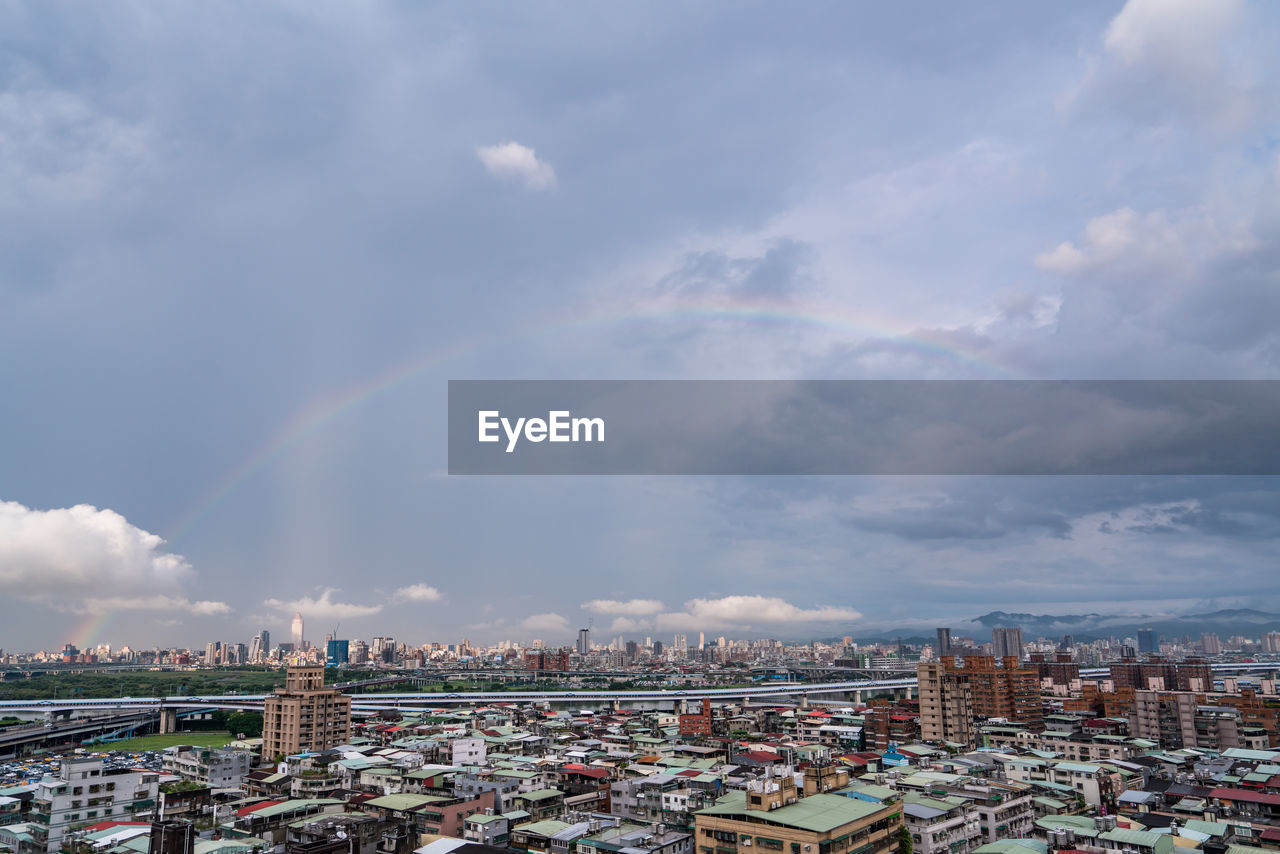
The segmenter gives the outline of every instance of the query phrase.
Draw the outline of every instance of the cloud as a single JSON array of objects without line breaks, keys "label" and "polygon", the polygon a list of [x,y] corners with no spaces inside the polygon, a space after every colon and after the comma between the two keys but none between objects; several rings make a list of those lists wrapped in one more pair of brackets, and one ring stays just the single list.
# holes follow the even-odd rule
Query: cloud
[{"label": "cloud", "polygon": [[423,583],[419,583],[397,589],[393,594],[393,598],[399,600],[406,600],[416,602],[430,602],[439,601],[443,595],[435,588]]},{"label": "cloud", "polygon": [[1101,54],[1090,58],[1088,70],[1077,88],[1067,95],[1067,105],[1097,104],[1140,123],[1161,124],[1174,119],[1200,127],[1225,128],[1238,126],[1258,111],[1257,95],[1232,57],[1242,52],[1238,42],[1245,6],[1237,0],[1129,0],[1102,34]]},{"label": "cloud", "polygon": [[614,619],[607,630],[610,634],[642,631],[651,628],[651,624],[647,621],[634,619],[629,617],[619,616]]},{"label": "cloud", "polygon": [[650,599],[614,600],[603,599],[593,600],[582,604],[582,608],[596,613],[635,616],[649,616],[663,611],[666,607],[661,601]]},{"label": "cloud", "polygon": [[544,633],[554,635],[564,635],[569,633],[569,621],[564,616],[554,613],[542,613],[527,617],[519,623],[519,628],[525,632]]},{"label": "cloud", "polygon": [[1216,66],[1219,59],[1219,43],[1239,19],[1242,5],[1238,0],[1129,0],[1108,26],[1102,40],[1107,53],[1127,66],[1146,64],[1182,74],[1199,71]]},{"label": "cloud", "polygon": [[164,539],[132,525],[120,513],[87,505],[45,511],[30,509],[16,502],[0,502],[0,592],[7,596],[43,602],[62,609],[86,613],[129,610],[185,611],[202,615],[227,613],[231,609],[225,603],[213,601],[191,602],[181,591],[196,579],[194,570],[181,555],[163,553]]},{"label": "cloud", "polygon": [[324,588],[319,598],[304,596],[295,600],[285,601],[273,598],[264,601],[265,606],[283,614],[301,613],[306,620],[343,619],[370,616],[383,611],[383,605],[362,605],[333,601],[333,595],[341,591],[336,588]]},{"label": "cloud", "polygon": [[657,629],[701,629],[823,622],[851,622],[861,618],[861,613],[848,607],[826,605],[808,609],[794,605],[780,598],[757,595],[735,595],[716,599],[694,599],[685,603],[684,612],[664,613],[657,616]]},{"label": "cloud", "polygon": [[663,277],[658,284],[661,291],[689,297],[766,298],[783,298],[792,295],[811,283],[809,271],[817,253],[808,243],[784,237],[773,239],[760,255],[743,256],[731,255],[721,249],[710,249],[687,253],[677,269]]},{"label": "cloud", "polygon": [[548,163],[538,159],[533,149],[512,141],[508,141],[500,144],[476,147],[476,154],[487,171],[495,177],[520,181],[527,191],[542,191],[554,189],[556,185],[556,178],[554,170]]}]

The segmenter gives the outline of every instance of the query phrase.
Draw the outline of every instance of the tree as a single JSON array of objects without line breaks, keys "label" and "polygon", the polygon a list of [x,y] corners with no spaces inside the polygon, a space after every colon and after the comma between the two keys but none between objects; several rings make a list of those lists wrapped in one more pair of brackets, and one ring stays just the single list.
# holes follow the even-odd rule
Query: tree
[{"label": "tree", "polygon": [[226,722],[228,730],[234,734],[243,733],[245,737],[252,738],[261,736],[263,728],[263,715],[259,712],[244,711],[230,714],[227,718]]},{"label": "tree", "polygon": [[898,848],[899,854],[913,854],[914,846],[910,832],[907,826],[904,824],[900,826],[898,834]]}]

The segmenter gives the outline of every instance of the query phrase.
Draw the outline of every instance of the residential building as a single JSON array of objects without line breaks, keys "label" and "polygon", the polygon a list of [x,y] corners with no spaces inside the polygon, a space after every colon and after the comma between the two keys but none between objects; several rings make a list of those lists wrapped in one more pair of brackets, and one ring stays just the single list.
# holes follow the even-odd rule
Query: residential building
[{"label": "residential building", "polygon": [[993,654],[996,659],[1003,659],[1007,657],[1022,658],[1024,652],[1021,628],[998,628],[993,628]]},{"label": "residential building", "polygon": [[38,785],[29,815],[31,832],[38,846],[47,852],[56,852],[62,847],[68,834],[84,827],[106,821],[146,820],[153,812],[158,794],[159,776],[155,771],[105,770],[102,758],[77,758],[67,757],[62,760],[58,777],[45,777]]},{"label": "residential building", "polygon": [[816,794],[800,797],[793,778],[767,776],[747,783],[746,791],[730,793],[714,805],[695,813],[695,843],[698,854],[752,854],[753,849],[763,853],[800,854],[804,852],[832,854],[888,854],[898,848],[898,831],[902,826],[902,804],[887,805],[831,794]]},{"label": "residential building", "polygon": [[325,667],[317,665],[288,667],[285,688],[278,690],[264,701],[264,713],[262,756],[267,761],[294,754],[326,750],[349,741],[351,721],[351,699],[335,689],[324,685]]},{"label": "residential building", "polygon": [[244,776],[250,772],[251,756],[247,751],[214,749],[205,747],[174,746],[165,749],[162,759],[162,768],[167,773],[176,775],[185,780],[196,782],[215,788],[238,788]]},{"label": "residential building", "polygon": [[952,796],[925,797],[912,793],[905,796],[903,806],[903,819],[911,835],[915,854],[967,854],[985,843],[978,811],[964,798]]},{"label": "residential building", "polygon": [[967,682],[961,680],[954,671],[954,658],[944,655],[936,662],[921,662],[917,667],[920,713],[920,734],[925,741],[938,742],[951,742],[968,745],[973,741],[973,718],[971,689]]}]

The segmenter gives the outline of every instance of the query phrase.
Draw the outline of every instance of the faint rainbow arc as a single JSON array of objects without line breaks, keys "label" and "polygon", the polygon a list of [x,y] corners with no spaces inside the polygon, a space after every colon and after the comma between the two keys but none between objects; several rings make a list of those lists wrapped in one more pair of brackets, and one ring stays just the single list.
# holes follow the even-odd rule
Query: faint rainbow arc
[{"label": "faint rainbow arc", "polygon": [[767,304],[737,305],[729,304],[685,302],[668,305],[659,309],[611,311],[553,321],[524,332],[467,342],[442,351],[416,357],[381,374],[337,392],[316,398],[290,416],[268,441],[240,461],[171,526],[165,541],[172,543],[191,531],[196,523],[226,499],[240,485],[307,436],[358,405],[427,370],[480,349],[488,342],[517,340],[622,323],[680,319],[699,320],[728,320],[802,325],[849,333],[902,345],[934,358],[942,358],[1006,378],[1020,375],[1015,370],[999,362],[908,333],[874,326],[833,313],[804,313],[785,305]]}]

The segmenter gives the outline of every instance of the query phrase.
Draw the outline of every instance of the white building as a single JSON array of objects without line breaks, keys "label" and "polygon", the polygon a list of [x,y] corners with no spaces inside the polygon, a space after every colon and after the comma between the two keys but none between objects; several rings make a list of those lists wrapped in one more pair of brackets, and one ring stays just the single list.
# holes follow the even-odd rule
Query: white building
[{"label": "white building", "polygon": [[59,777],[45,777],[37,786],[32,807],[32,834],[48,852],[57,852],[62,846],[66,835],[81,828],[104,821],[127,821],[148,820],[153,812],[159,789],[158,774],[152,771],[106,770],[101,758],[63,758]]},{"label": "white building", "polygon": [[454,767],[474,766],[483,765],[486,757],[486,742],[481,738],[455,738],[450,742],[451,750],[451,762]]}]

